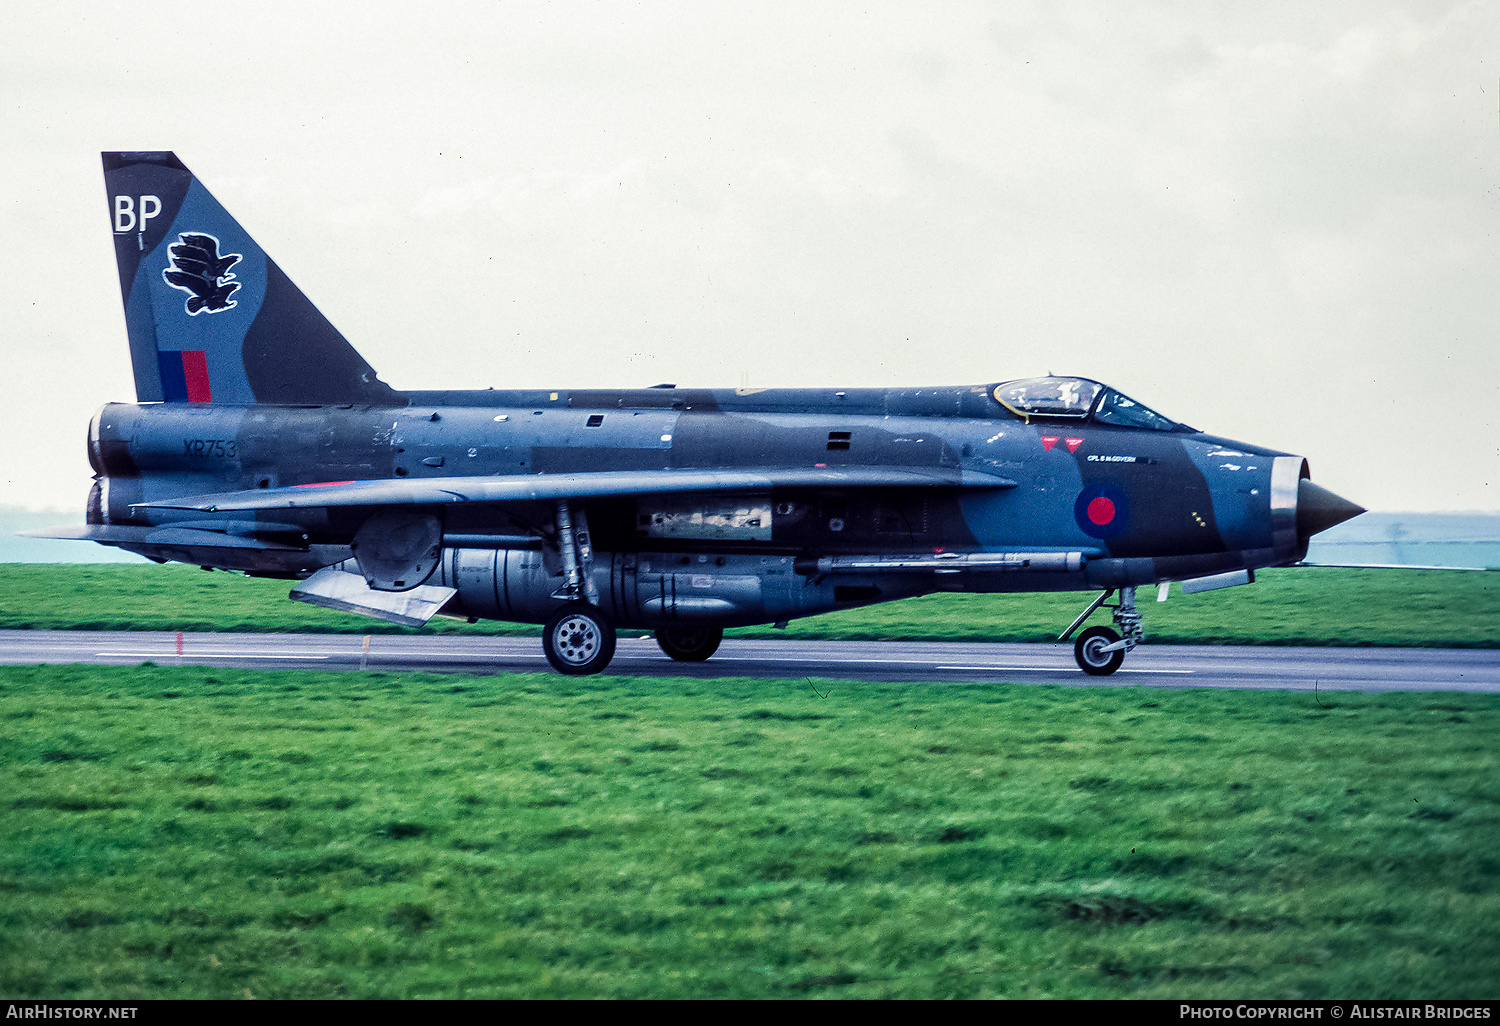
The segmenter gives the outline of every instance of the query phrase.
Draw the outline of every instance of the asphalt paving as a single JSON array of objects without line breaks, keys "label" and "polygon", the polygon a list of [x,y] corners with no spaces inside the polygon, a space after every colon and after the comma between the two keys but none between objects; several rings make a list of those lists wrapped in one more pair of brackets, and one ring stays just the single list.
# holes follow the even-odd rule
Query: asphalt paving
[{"label": "asphalt paving", "polygon": [[[884,641],[815,641],[791,639],[727,639],[713,658],[703,663],[672,662],[647,634],[623,631],[608,674],[632,676],[805,678],[892,682],[1039,684],[1316,690],[1500,692],[1500,650],[1187,646],[1145,644],[1130,654],[1117,674],[1103,678],[1087,677],[1074,664],[1071,645]],[[360,635],[187,633],[179,635],[156,632],[22,631],[0,631],[0,664],[203,665],[240,668],[485,674],[550,671],[539,638],[395,635]]]}]

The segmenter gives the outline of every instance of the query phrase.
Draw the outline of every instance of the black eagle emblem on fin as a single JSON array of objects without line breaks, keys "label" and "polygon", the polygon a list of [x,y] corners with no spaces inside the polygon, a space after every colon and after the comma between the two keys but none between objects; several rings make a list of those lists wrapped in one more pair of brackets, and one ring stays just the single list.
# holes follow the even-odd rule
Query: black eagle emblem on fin
[{"label": "black eagle emblem on fin", "polygon": [[219,242],[214,236],[198,233],[179,233],[179,242],[169,245],[170,264],[162,272],[164,280],[173,287],[192,294],[186,301],[186,312],[192,316],[202,312],[216,313],[235,307],[237,303],[230,297],[241,285],[228,270],[242,258],[240,254],[219,254]]}]

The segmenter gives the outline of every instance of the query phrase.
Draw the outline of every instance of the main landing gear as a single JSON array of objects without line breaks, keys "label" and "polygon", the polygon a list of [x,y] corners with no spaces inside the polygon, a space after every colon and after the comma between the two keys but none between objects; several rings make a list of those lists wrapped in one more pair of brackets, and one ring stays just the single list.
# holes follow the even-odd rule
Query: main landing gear
[{"label": "main landing gear", "polygon": [[675,661],[700,662],[710,658],[718,648],[723,638],[723,632],[721,628],[698,627],[694,628],[660,628],[653,633],[661,650]]},{"label": "main landing gear", "polygon": [[592,548],[587,522],[582,510],[572,511],[568,500],[560,500],[556,510],[557,540],[566,582],[552,597],[568,601],[548,619],[544,629],[543,646],[548,661],[558,672],[569,675],[587,675],[602,672],[612,659],[616,646],[615,623],[599,606],[597,589],[592,578]]},{"label": "main landing gear", "polygon": [[[1114,623],[1120,631],[1100,626],[1089,628],[1079,635],[1074,645],[1075,660],[1084,672],[1092,676],[1106,676],[1114,673],[1122,665],[1125,655],[1144,639],[1142,618],[1135,605],[1135,586],[1119,588],[1119,602],[1112,607]],[[1057,640],[1065,642],[1085,620],[1114,594],[1114,588],[1103,592],[1073,623]]]},{"label": "main landing gear", "polygon": [[[584,510],[573,508],[568,500],[559,500],[555,510],[556,539],[565,581],[551,596],[565,602],[546,622],[542,642],[548,661],[558,672],[569,675],[587,675],[602,672],[612,660],[616,647],[616,627],[611,617],[600,607],[598,590],[593,579],[593,550]],[[719,627],[662,628],[655,631],[656,641],[666,655],[679,662],[700,662],[712,656],[722,642],[723,632]]]},{"label": "main landing gear", "polygon": [[569,675],[586,675],[602,672],[611,660],[616,646],[615,627],[609,616],[597,607],[581,602],[564,606],[552,615],[544,628],[543,645],[547,660],[558,672]]}]

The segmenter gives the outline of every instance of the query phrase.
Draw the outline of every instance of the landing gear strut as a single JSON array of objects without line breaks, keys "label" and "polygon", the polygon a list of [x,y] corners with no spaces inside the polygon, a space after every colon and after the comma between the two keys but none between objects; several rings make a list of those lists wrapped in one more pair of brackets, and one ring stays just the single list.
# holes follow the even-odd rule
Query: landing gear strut
[{"label": "landing gear strut", "polygon": [[[1142,618],[1135,604],[1135,586],[1127,586],[1119,589],[1119,601],[1112,608],[1112,618],[1119,631],[1104,627],[1089,628],[1080,635],[1074,645],[1075,660],[1085,673],[1094,676],[1108,676],[1120,668],[1126,654],[1144,639]],[[1059,641],[1066,641],[1079,626],[1115,592],[1113,588],[1102,593],[1073,623],[1060,637]]]},{"label": "landing gear strut", "polygon": [[564,572],[564,584],[552,596],[568,601],[550,617],[544,628],[543,645],[547,660],[558,672],[569,675],[585,675],[598,673],[605,669],[614,655],[616,644],[615,626],[608,614],[598,607],[598,592],[592,576],[593,552],[586,519],[582,510],[573,511],[566,499],[557,503],[556,518],[558,545]]}]

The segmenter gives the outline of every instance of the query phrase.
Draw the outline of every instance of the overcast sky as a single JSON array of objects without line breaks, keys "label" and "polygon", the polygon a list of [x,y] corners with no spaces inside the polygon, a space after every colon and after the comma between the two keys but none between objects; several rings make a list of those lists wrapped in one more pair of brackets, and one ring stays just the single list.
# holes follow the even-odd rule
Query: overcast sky
[{"label": "overcast sky", "polygon": [[0,29],[6,56],[0,64],[0,344],[10,388],[0,413],[0,504],[80,510],[89,487],[85,424],[99,404],[134,399],[98,151],[173,149],[394,387],[803,386],[977,384],[1050,372],[1092,376],[1203,430],[1308,456],[1315,480],[1374,510],[1500,509],[1500,251],[1500,6],[1492,2],[1030,3],[258,3],[9,3]]}]

